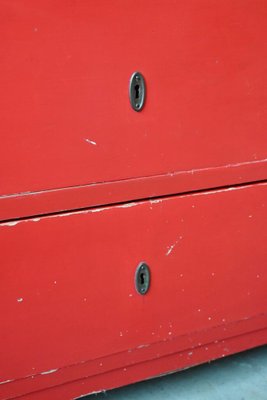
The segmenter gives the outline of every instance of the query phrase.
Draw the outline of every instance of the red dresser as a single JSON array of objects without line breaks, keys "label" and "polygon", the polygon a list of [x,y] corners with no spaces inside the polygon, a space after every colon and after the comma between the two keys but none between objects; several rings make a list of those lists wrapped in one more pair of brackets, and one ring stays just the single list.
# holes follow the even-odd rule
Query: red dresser
[{"label": "red dresser", "polygon": [[160,0],[68,1],[0,0],[0,172],[0,245],[1,249],[0,310],[0,399],[43,400],[67,400],[181,369],[267,343],[267,6],[262,0]]}]

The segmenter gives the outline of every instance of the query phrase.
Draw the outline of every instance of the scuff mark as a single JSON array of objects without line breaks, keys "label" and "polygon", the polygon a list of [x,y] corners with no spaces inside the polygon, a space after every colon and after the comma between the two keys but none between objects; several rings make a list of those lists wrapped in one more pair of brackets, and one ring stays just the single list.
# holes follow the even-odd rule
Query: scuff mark
[{"label": "scuff mark", "polygon": [[145,348],[151,346],[148,344],[142,344],[138,346],[135,348],[140,349]]},{"label": "scuff mark", "polygon": [[96,142],[86,138],[84,140],[88,143],[93,145],[95,146],[98,144]]},{"label": "scuff mark", "polygon": [[45,375],[49,374],[54,373],[59,370],[57,369],[52,369],[48,371],[46,371],[41,373],[41,375]]},{"label": "scuff mark", "polygon": [[178,236],[180,237],[175,241],[175,243],[169,246],[167,252],[166,251],[166,256],[169,256],[173,250],[176,245],[178,244],[179,240],[183,239],[182,238],[182,236]]},{"label": "scuff mark", "polygon": [[10,379],[8,380],[7,380],[0,382],[0,385],[9,383],[14,381],[14,379]]},{"label": "scuff mark", "polygon": [[166,256],[168,256],[172,251],[175,246],[175,244],[171,245],[166,253]]}]

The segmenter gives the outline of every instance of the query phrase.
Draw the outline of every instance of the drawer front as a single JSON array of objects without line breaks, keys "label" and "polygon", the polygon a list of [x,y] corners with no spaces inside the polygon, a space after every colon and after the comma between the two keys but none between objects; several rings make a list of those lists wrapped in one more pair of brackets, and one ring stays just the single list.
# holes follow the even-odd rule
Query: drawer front
[{"label": "drawer front", "polygon": [[[267,256],[266,204],[267,184],[256,185],[128,204],[0,224],[1,246],[1,294],[0,311],[1,317],[0,344],[1,348],[0,371],[1,381],[11,381],[29,376],[45,377],[48,372],[60,371],[65,367],[100,360],[91,370],[91,374],[100,373],[102,363],[109,357],[123,354],[120,363],[126,363],[133,349],[141,350],[154,344],[173,343],[177,338],[182,351],[185,338],[195,334],[194,345],[201,343],[207,332],[217,332],[213,337],[215,341],[219,329],[222,338],[233,334],[232,326],[243,321],[248,322],[267,314],[266,286],[267,282],[266,266]],[[146,295],[140,295],[135,288],[135,270],[142,260],[149,265],[151,273],[151,285]],[[260,329],[255,321],[253,329]],[[162,347],[158,355],[165,355]],[[113,369],[117,366],[114,360]]]},{"label": "drawer front", "polygon": [[[0,85],[2,94],[0,101],[0,127],[1,135],[0,158],[0,195],[39,191],[162,174],[173,172],[212,169],[216,167],[254,163],[266,160],[266,63],[267,57],[266,24],[266,3],[260,0],[225,0],[211,1],[197,0],[123,1],[82,1],[74,2],[35,0],[1,1],[0,31],[1,45]],[[131,74],[139,69],[146,79],[147,95],[144,109],[139,113],[132,110],[128,96],[128,87]],[[256,171],[256,177],[250,176],[250,181],[259,179]]]}]

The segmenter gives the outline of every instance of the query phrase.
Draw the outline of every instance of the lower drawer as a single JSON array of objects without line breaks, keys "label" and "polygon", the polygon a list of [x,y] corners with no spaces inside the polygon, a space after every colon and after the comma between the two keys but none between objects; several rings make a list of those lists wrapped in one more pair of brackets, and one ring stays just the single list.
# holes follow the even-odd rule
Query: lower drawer
[{"label": "lower drawer", "polygon": [[[267,342],[267,298],[266,294],[267,280],[267,238],[266,213],[267,183],[228,189],[113,206],[0,224],[1,248],[0,312],[1,316],[0,347],[0,399],[10,399],[33,391],[29,398],[44,398],[39,390],[76,381],[82,384],[73,391],[69,390],[63,399],[113,386],[105,380],[108,374],[117,370],[120,376],[113,380],[115,386],[153,375],[153,368],[139,378],[134,372],[125,380],[123,376],[131,366],[139,365],[139,372],[145,362],[162,360],[157,372],[166,372],[174,367],[163,364],[172,354],[177,354],[175,369],[234,352],[222,344],[216,354],[208,351],[214,344],[255,332],[258,340],[244,342],[243,348]],[[137,293],[135,286],[135,271],[141,260],[150,266],[151,277],[150,288],[144,296]],[[197,349],[207,355],[194,360]],[[98,382],[92,386],[93,381],[97,375]]]}]

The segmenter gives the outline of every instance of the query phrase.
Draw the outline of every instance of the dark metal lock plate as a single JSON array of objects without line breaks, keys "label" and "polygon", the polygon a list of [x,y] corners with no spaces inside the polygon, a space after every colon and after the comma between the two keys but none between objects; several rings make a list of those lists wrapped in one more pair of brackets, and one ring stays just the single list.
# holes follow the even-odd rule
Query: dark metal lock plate
[{"label": "dark metal lock plate", "polygon": [[145,81],[143,75],[139,72],[135,72],[131,77],[129,87],[129,92],[130,102],[133,109],[138,112],[141,111],[144,105],[145,101],[146,90],[145,85]]},{"label": "dark metal lock plate", "polygon": [[150,272],[149,268],[147,264],[143,262],[141,262],[138,266],[136,270],[135,277],[135,285],[136,289],[139,294],[144,295],[148,292],[150,284]]}]

